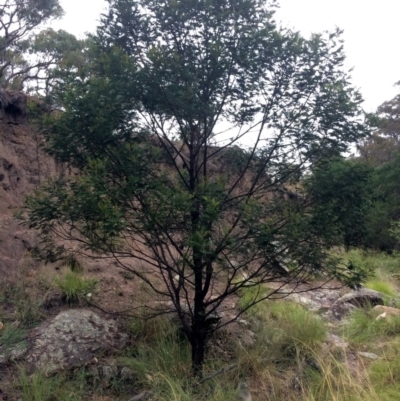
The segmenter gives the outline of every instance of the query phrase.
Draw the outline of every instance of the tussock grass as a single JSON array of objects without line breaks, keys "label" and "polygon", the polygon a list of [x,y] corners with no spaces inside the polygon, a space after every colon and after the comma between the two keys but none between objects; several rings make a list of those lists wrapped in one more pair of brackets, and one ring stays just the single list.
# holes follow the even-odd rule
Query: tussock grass
[{"label": "tussock grass", "polygon": [[131,321],[131,331],[134,338],[135,346],[127,352],[125,357],[120,359],[121,363],[133,369],[137,374],[138,380],[137,384],[139,388],[153,389],[154,393],[153,398],[156,400],[191,400],[190,395],[187,390],[190,386],[190,351],[189,346],[179,331],[177,326],[170,320],[166,317],[159,317],[148,321],[136,320]]},{"label": "tussock grass", "polygon": [[95,287],[96,283],[94,280],[85,278],[79,273],[72,271],[67,271],[62,278],[55,279],[56,284],[62,293],[62,297],[65,302],[70,305],[79,303],[81,297],[92,291]]},{"label": "tussock grass", "polygon": [[[253,401],[390,401],[400,400],[400,318],[393,317],[376,321],[376,316],[370,311],[357,311],[349,316],[349,321],[336,330],[352,344],[346,351],[331,348],[325,343],[326,329],[324,321],[317,315],[300,305],[284,300],[263,301],[248,309],[249,305],[267,295],[268,288],[254,286],[243,289],[238,306],[244,312],[243,318],[251,323],[248,328],[254,332],[254,344],[246,344],[236,335],[222,329],[210,343],[203,375],[207,376],[225,366],[236,365],[232,369],[220,373],[200,384],[191,375],[190,346],[174,320],[167,316],[160,316],[152,320],[131,319],[129,326],[133,338],[132,345],[118,360],[118,364],[129,367],[135,372],[134,379],[127,384],[116,380],[110,388],[94,388],[83,374],[81,378],[62,375],[46,378],[37,374],[32,376],[21,374],[19,400],[34,401],[98,399],[103,396],[107,399],[126,399],[145,390],[152,390],[152,401],[235,401],[238,383],[245,381],[249,384]],[[368,287],[376,289],[392,298],[397,291],[391,280],[392,273],[383,271],[382,262],[391,257],[374,257],[370,261],[367,254],[352,250],[351,257],[360,259],[356,263],[364,263],[367,268],[376,269],[376,276],[368,282]],[[60,281],[65,285],[64,289],[77,298],[92,290],[83,276],[75,272],[68,272]],[[360,360],[355,364],[358,350],[375,352],[381,357],[378,361]],[[19,333],[10,335],[17,342]]]},{"label": "tussock grass", "polygon": [[395,338],[394,340],[387,343],[382,347],[381,354],[381,359],[378,360],[372,363],[369,370],[369,375],[372,382],[377,393],[380,394],[382,400],[389,401],[395,401],[400,399],[400,342],[399,338]]},{"label": "tussock grass", "polygon": [[373,346],[386,340],[392,336],[400,335],[400,317],[392,316],[390,318],[384,319],[376,320],[376,315],[370,311],[360,310],[356,310],[352,314],[348,324],[344,326],[342,335],[353,345],[368,345]]},{"label": "tussock grass", "polygon": [[253,308],[253,312],[256,311],[260,312],[260,308],[262,308],[265,303],[261,301],[261,303],[256,303],[261,300],[267,295],[268,291],[266,288],[260,285],[255,285],[257,286],[252,286],[243,288],[239,295],[240,297],[237,305],[240,311],[244,311],[248,309],[251,305],[255,304]]},{"label": "tussock grass", "polygon": [[27,332],[27,330],[16,327],[10,325],[6,325],[0,333],[0,353],[7,350],[15,347],[16,346],[25,346],[25,339]]},{"label": "tussock grass", "polygon": [[365,285],[365,287],[373,290],[378,291],[385,295],[389,297],[397,297],[398,293],[396,288],[393,283],[387,280],[374,279],[370,279]]},{"label": "tussock grass", "polygon": [[400,258],[398,254],[394,254],[390,255],[384,253],[369,251],[365,251],[358,249],[353,249],[348,252],[342,255],[345,259],[354,261],[358,264],[360,264],[365,268],[372,271],[380,271],[387,275],[400,274]]},{"label": "tussock grass", "polygon": [[83,393],[84,385],[83,376],[79,379],[76,377],[72,380],[68,377],[61,375],[50,377],[46,377],[39,373],[28,376],[24,370],[21,370],[20,374],[19,387],[22,401],[81,401],[83,398]]},{"label": "tussock grass", "polygon": [[302,387],[303,397],[300,398],[305,401],[382,401],[380,395],[376,392],[363,367],[361,367],[362,371],[357,371],[358,377],[355,376],[355,372],[351,372],[345,358],[341,360],[331,353],[327,353],[322,356],[319,354],[314,356],[320,370],[308,369],[305,373],[306,376],[302,383]]},{"label": "tussock grass", "polygon": [[18,321],[19,326],[26,328],[30,328],[34,326],[43,319],[43,314],[40,308],[42,301],[42,299],[33,296],[30,291],[29,287],[25,281],[22,280],[14,286],[10,285],[5,285],[1,288],[0,305],[4,305],[4,309],[7,309],[7,314],[3,313],[5,319],[10,319]]}]

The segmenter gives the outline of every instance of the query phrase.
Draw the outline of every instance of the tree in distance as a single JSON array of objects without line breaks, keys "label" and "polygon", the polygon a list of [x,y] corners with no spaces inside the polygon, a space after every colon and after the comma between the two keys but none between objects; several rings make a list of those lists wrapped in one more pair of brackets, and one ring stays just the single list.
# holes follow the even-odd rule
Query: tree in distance
[{"label": "tree in distance", "polygon": [[[374,167],[378,167],[394,160],[400,151],[400,93],[397,96],[379,106],[375,114],[370,115],[371,122],[375,126],[376,130],[373,135],[362,140],[358,145],[358,149],[362,160]],[[400,81],[396,85],[400,88]]]},{"label": "tree in distance", "polygon": [[50,154],[81,173],[63,176],[49,182],[27,201],[29,224],[41,231],[45,238],[44,248],[52,258],[71,252],[108,257],[143,280],[155,293],[170,300],[191,346],[193,374],[201,375],[208,340],[222,324],[215,313],[229,297],[240,296],[249,286],[258,289],[247,307],[274,295],[261,289],[264,283],[299,283],[315,274],[355,284],[362,278],[362,272],[348,269],[329,253],[329,237],[321,233],[332,228],[316,224],[310,213],[310,199],[286,187],[322,158],[345,151],[348,145],[366,135],[360,95],[351,86],[343,67],[344,56],[339,31],[302,38],[298,33],[278,27],[274,20],[275,2],[254,0],[197,0],[193,1],[139,0],[109,0],[109,13],[103,16],[91,49],[91,62],[77,72],[65,74],[51,95],[56,104],[62,105],[62,112],[46,118],[42,127]]},{"label": "tree in distance", "polygon": [[313,166],[312,173],[302,182],[313,202],[311,207],[316,226],[324,227],[334,226],[336,230],[326,230],[323,235],[334,236],[326,240],[333,244],[336,240],[337,246],[344,246],[347,252],[351,246],[360,247],[365,246],[368,235],[368,221],[371,210],[371,205],[373,196],[371,183],[373,172],[372,168],[359,160],[347,160],[342,157],[336,157]]},{"label": "tree in distance", "polygon": [[53,70],[61,63],[70,63],[77,58],[83,47],[84,41],[79,41],[72,35],[64,31],[55,31],[50,28],[41,31],[37,30],[49,21],[59,18],[64,14],[58,0],[2,0],[0,6],[0,87],[4,89],[42,91],[46,93],[51,89],[52,75]]}]

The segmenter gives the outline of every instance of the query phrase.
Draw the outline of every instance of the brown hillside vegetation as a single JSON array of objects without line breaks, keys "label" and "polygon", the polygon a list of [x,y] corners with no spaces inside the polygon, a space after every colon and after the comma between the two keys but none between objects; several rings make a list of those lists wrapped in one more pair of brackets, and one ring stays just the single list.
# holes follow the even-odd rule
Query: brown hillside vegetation
[{"label": "brown hillside vegetation", "polygon": [[43,180],[55,175],[57,171],[56,163],[41,149],[41,138],[29,124],[27,117],[28,97],[20,92],[7,91],[1,90],[0,95],[0,235],[0,275],[2,279],[13,276],[19,267],[36,268],[35,264],[29,254],[37,244],[37,239],[35,233],[21,226],[13,216],[23,204],[24,197],[38,186]]}]

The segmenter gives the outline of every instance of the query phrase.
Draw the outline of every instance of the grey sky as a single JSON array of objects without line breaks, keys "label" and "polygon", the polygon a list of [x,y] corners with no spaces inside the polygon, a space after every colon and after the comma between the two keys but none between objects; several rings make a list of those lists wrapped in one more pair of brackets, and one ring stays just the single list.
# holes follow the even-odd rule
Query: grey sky
[{"label": "grey sky", "polygon": [[[301,31],[303,35],[307,36],[312,32],[320,32],[326,30],[332,30],[337,26],[344,29],[345,50],[347,58],[347,68],[354,68],[352,75],[354,85],[359,88],[365,100],[364,107],[367,111],[372,111],[384,101],[393,98],[400,88],[394,88],[394,83],[400,81],[400,0],[393,0],[279,0],[281,7],[275,18],[284,25]],[[64,19],[53,25],[55,29],[61,28],[81,37],[86,32],[93,32],[96,26],[101,12],[105,9],[106,3],[102,0],[61,0],[61,4],[66,12]]]}]

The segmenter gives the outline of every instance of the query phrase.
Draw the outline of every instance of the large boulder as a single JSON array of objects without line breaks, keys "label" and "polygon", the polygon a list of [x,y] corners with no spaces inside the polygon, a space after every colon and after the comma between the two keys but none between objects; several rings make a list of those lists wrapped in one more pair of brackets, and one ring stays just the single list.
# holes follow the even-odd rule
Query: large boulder
[{"label": "large boulder", "polygon": [[350,292],[341,297],[334,302],[330,307],[325,316],[329,319],[341,320],[345,316],[350,312],[358,308],[362,308],[373,307],[377,305],[383,305],[383,298],[381,293],[377,291],[362,288],[362,289],[355,291]]},{"label": "large boulder", "polygon": [[361,308],[366,307],[373,307],[377,305],[383,305],[384,303],[382,295],[380,292],[364,288],[356,291],[353,291],[339,298],[333,305],[338,305],[347,303]]},{"label": "large boulder", "polygon": [[32,330],[28,338],[28,350],[25,360],[35,368],[47,374],[51,374],[61,370],[65,370],[85,365],[90,363],[95,360],[95,355],[100,355],[124,348],[127,344],[128,340],[128,335],[122,332],[114,320],[105,319],[92,311],[87,309],[74,309],[63,311],[51,320]]}]

